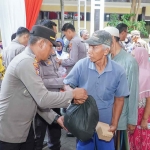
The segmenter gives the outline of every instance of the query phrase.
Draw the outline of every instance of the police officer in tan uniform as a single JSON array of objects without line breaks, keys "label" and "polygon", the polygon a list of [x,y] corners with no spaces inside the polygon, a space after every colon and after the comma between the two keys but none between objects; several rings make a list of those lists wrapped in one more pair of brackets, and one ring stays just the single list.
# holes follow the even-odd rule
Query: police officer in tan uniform
[{"label": "police officer in tan uniform", "polygon": [[[61,128],[59,124],[53,122],[52,124],[48,124],[38,113],[35,118],[35,130],[36,134],[35,143],[35,150],[42,150],[43,146],[44,145],[45,147],[45,143],[44,139],[46,131],[47,128],[48,138],[48,147],[52,150],[60,150],[61,145],[60,141],[61,135]],[[59,65],[56,59],[56,54],[54,53],[52,53],[48,58],[46,61],[42,61],[39,63],[40,75],[43,81],[45,86],[49,91],[52,91],[59,92],[61,88],[62,90],[64,86],[63,82],[63,78],[59,77],[59,75],[58,71]],[[47,27],[57,33],[56,27],[57,25],[52,21],[48,19],[46,19],[41,21],[40,25]],[[53,110],[58,114],[60,115],[60,108],[54,108]],[[47,108],[45,111],[49,111]],[[44,140],[44,143],[43,142]]]},{"label": "police officer in tan uniform", "polygon": [[16,36],[7,47],[3,50],[3,55],[2,53],[3,59],[3,61],[6,68],[7,68],[9,64],[12,60],[12,59],[23,51],[24,51],[25,48],[28,42],[29,38],[29,31],[28,29],[23,27],[19,27],[17,30],[17,32],[15,34]]},{"label": "police officer in tan uniform", "polygon": [[67,68],[67,73],[69,73],[72,68],[76,63],[77,62],[81,59],[86,57],[87,56],[87,52],[85,44],[83,42],[80,37],[76,34],[75,29],[73,25],[69,23],[66,23],[62,28],[62,32],[63,30],[64,34],[69,41],[70,41],[69,46],[70,51],[69,55],[69,59],[59,60],[59,64],[63,65],[62,66]]},{"label": "police officer in tan uniform", "polygon": [[[2,83],[0,99],[0,150],[34,150],[34,139],[31,138],[33,133],[33,129],[31,123],[37,111],[37,105],[41,109],[52,108],[67,107],[73,98],[75,103],[82,104],[87,98],[87,94],[85,90],[81,88],[72,90],[74,91],[69,91],[61,93],[62,92],[51,92],[46,89],[40,76],[39,75],[39,61],[43,60],[47,60],[52,51],[52,47],[58,45],[55,41],[55,33],[51,30],[45,27],[39,26],[33,26],[31,31],[31,35],[29,40],[29,44],[25,50],[20,54],[13,59],[9,65],[6,72]],[[38,113],[49,123],[55,122],[59,123],[64,128],[63,121],[63,117],[59,117],[56,113],[51,110],[48,112],[43,112],[38,110]],[[25,144],[28,143],[28,145]]]}]

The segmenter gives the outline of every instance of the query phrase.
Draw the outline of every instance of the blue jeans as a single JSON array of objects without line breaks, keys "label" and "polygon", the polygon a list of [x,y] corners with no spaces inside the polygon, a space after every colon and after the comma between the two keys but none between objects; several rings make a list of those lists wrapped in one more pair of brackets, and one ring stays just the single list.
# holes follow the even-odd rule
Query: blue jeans
[{"label": "blue jeans", "polygon": [[[92,139],[86,142],[84,142],[78,141],[77,144],[77,149],[75,150],[111,150],[115,150],[114,145],[114,139],[113,139],[110,141],[109,142],[98,139],[97,133],[94,134]],[[97,149],[95,147],[96,144],[97,148]]]}]

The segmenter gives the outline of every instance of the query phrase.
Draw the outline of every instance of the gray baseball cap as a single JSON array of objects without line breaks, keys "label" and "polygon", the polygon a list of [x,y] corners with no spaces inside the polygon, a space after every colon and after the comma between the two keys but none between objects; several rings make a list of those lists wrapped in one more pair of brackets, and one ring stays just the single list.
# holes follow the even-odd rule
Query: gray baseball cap
[{"label": "gray baseball cap", "polygon": [[89,39],[85,40],[85,43],[89,43],[87,44],[92,45],[94,46],[95,45],[100,45],[104,44],[110,46],[111,46],[112,42],[112,38],[111,34],[107,32],[104,30],[98,30],[96,31],[95,31]]}]

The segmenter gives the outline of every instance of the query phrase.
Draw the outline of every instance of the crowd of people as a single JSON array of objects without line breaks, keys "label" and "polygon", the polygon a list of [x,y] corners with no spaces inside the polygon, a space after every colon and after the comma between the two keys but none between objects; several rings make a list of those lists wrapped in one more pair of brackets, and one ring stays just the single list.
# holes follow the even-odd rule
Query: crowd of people
[{"label": "crowd of people", "polygon": [[60,150],[61,146],[61,129],[66,129],[63,123],[63,116],[60,109],[61,108],[65,114],[66,109],[71,102],[79,105],[84,103],[89,94],[95,99],[99,113],[99,121],[110,125],[109,131],[115,135],[109,142],[98,138],[96,131],[90,141],[83,142],[77,139],[76,148],[78,150],[112,150],[150,150],[150,74],[149,51],[149,44],[142,39],[139,31],[135,30],[128,34],[128,28],[126,24],[121,23],[114,27],[106,27],[102,30],[95,31],[91,37],[86,29],[80,31],[80,38],[76,33],[75,27],[69,23],[63,24],[62,31],[65,36],[57,38],[57,24],[50,20],[44,19],[39,22],[38,25],[34,25],[31,31],[23,27],[19,27],[17,31],[12,35],[10,44],[2,50],[2,56],[0,56],[1,87],[0,102],[0,150],[42,150],[46,131],[48,135],[48,139],[47,143],[50,150]]}]

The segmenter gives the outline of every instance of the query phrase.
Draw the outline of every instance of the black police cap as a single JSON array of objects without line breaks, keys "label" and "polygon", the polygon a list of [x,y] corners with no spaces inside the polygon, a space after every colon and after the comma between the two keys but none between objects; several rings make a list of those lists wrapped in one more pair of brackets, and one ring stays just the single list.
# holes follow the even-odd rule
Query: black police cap
[{"label": "black police cap", "polygon": [[52,46],[59,47],[59,45],[55,40],[56,33],[52,30],[46,27],[39,25],[34,25],[31,30],[30,33],[32,36],[36,36],[44,38],[50,41],[50,42],[54,45]]}]

